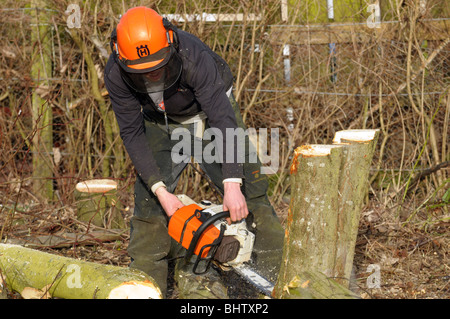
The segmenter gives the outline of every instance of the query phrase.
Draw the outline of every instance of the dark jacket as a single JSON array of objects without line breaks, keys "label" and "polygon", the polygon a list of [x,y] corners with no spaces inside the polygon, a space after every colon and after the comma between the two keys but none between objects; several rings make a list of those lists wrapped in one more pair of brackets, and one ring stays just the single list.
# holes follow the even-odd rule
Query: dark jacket
[{"label": "dark jacket", "polygon": [[[226,92],[232,85],[233,77],[229,68],[225,61],[200,40],[192,34],[178,30],[178,53],[181,57],[183,70],[179,82],[174,86],[164,92],[164,102],[167,115],[194,115],[201,111],[206,113],[209,127],[221,129],[225,141],[226,133],[226,128],[236,128],[237,126],[234,112]],[[158,181],[165,181],[158,169],[151,150],[148,146],[145,135],[144,118],[162,122],[163,114],[158,111],[150,97],[146,94],[137,93],[122,80],[120,73],[119,66],[111,54],[106,66],[104,76],[105,83],[120,130],[121,137],[138,174],[150,187]],[[242,164],[234,163],[222,163],[223,178],[243,177]],[[224,153],[226,149],[224,140]],[[222,157],[226,159],[226,154]]]}]

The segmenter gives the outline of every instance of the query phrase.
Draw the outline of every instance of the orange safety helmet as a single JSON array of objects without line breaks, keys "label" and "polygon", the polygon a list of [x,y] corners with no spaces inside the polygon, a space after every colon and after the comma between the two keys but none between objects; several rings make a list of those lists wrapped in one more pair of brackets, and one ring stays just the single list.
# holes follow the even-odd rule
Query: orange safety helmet
[{"label": "orange safety helmet", "polygon": [[166,90],[178,81],[181,74],[182,66],[181,60],[177,53],[176,32],[176,28],[166,19],[162,17],[155,11],[149,8],[143,7],[136,7],[127,11],[121,18],[117,27],[113,32],[111,38],[111,48],[116,61],[120,66],[122,78],[132,88],[138,92],[143,93],[152,93]]}]

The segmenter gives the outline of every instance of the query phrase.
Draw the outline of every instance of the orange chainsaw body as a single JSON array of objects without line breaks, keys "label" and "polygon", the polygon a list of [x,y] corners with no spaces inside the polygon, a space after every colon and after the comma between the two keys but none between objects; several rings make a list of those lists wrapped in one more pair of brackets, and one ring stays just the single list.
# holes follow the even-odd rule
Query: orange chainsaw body
[{"label": "orange chainsaw body", "polygon": [[[185,248],[188,249],[195,232],[203,223],[199,220],[200,216],[201,207],[195,204],[191,204],[178,209],[172,216],[169,221],[168,230],[169,235],[173,238]],[[212,244],[220,235],[220,230],[212,224],[202,234],[194,251],[194,254],[199,255],[202,247]],[[201,257],[204,258],[208,255],[210,248],[204,248]]]}]

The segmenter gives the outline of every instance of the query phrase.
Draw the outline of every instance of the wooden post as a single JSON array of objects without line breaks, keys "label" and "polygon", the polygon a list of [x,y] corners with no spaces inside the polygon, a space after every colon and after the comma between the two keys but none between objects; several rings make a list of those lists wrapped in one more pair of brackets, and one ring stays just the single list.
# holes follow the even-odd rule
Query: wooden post
[{"label": "wooden post", "polygon": [[368,175],[379,130],[349,130],[336,133],[333,145],[304,145],[296,149],[291,167],[291,201],[287,221],[283,255],[283,260],[273,294],[275,298],[292,297],[291,287],[293,280],[313,281],[314,285],[309,286],[309,293],[299,292],[292,294],[300,298],[307,297],[332,296],[336,289],[347,296],[355,296],[347,289],[350,278],[361,207],[367,191]]},{"label": "wooden post", "polygon": [[118,208],[117,193],[117,184],[115,181],[106,179],[95,179],[78,183],[76,186],[75,197],[77,204],[77,216],[78,220],[101,227],[122,229],[126,226]]},{"label": "wooden post", "polygon": [[50,30],[51,32],[49,13],[45,10],[46,6],[46,0],[32,0],[31,5],[34,9],[32,10],[33,28],[31,33],[31,37],[33,49],[31,71],[31,77],[34,83],[34,89],[32,95],[32,117],[34,129],[32,141],[33,185],[33,191],[40,199],[52,201],[53,197],[53,162],[51,154],[53,147],[53,120],[52,107],[49,101],[50,85],[49,80],[52,76],[51,45]]},{"label": "wooden post", "polygon": [[45,298],[54,297],[68,299],[131,299],[139,298],[152,299],[161,299],[162,295],[160,289],[152,278],[136,269],[93,263],[47,253],[15,245],[0,244],[0,274],[4,276],[4,281],[11,290],[21,293],[24,298]]}]

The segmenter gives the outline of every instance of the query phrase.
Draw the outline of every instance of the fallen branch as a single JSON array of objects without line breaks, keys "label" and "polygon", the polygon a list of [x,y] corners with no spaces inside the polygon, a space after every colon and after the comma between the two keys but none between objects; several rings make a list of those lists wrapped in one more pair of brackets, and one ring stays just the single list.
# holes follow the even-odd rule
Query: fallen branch
[{"label": "fallen branch", "polygon": [[441,163],[440,163],[430,168],[425,169],[421,171],[412,179],[410,183],[404,186],[402,190],[402,192],[404,188],[408,187],[408,189],[405,193],[409,193],[419,181],[425,177],[430,175],[442,169],[450,166],[450,161],[446,161]]},{"label": "fallen branch", "polygon": [[91,231],[87,233],[61,233],[49,235],[36,236],[32,236],[21,238],[11,238],[6,243],[20,245],[30,248],[63,248],[75,246],[85,246],[99,244],[97,243],[109,242],[122,239],[122,235],[127,231],[123,230],[119,232],[113,232],[106,230],[100,230],[96,231]]}]

